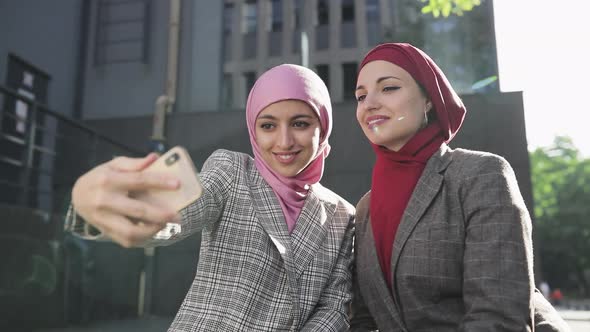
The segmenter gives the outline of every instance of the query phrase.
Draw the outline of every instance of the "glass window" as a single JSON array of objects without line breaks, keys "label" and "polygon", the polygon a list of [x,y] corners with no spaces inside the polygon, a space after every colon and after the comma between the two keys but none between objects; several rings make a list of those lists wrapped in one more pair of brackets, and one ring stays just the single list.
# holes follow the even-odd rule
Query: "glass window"
[{"label": "glass window", "polygon": [[271,31],[282,31],[283,25],[283,1],[281,0],[272,0],[271,7],[272,14],[271,15]]},{"label": "glass window", "polygon": [[330,89],[329,74],[329,65],[323,64],[321,64],[316,66],[316,72],[318,75],[324,82],[328,88],[329,89]]},{"label": "glass window", "polygon": [[256,32],[257,28],[257,9],[258,11],[257,4],[257,0],[248,0],[243,4],[242,17],[242,33],[251,33]]},{"label": "glass window", "polygon": [[151,16],[151,7],[148,2],[140,1],[134,1],[116,2],[104,0],[97,1],[96,34],[94,57],[94,64],[98,66],[117,63],[128,63],[135,62],[148,63],[149,35],[149,28]]},{"label": "glass window", "polygon": [[232,76],[230,73],[226,73],[223,75],[221,99],[221,106],[223,110],[228,110],[232,108],[233,106],[233,89]]},{"label": "glass window", "polygon": [[300,29],[302,24],[301,19],[302,21],[302,15],[301,15],[303,8],[302,4],[302,0],[296,0],[293,2],[294,8],[294,29],[296,30]]},{"label": "glass window", "polygon": [[379,1],[377,0],[367,0],[366,3],[366,12],[367,22],[373,22],[377,21],[378,22],[380,18],[379,13]]},{"label": "glass window", "polygon": [[342,15],[340,38],[340,48],[356,48],[357,45],[356,40],[356,26],[354,21],[355,19],[355,11],[354,0],[342,0],[341,5],[341,17]]},{"label": "glass window", "polygon": [[354,0],[342,0],[341,15],[342,13],[342,22],[354,22],[355,15]]},{"label": "glass window", "polygon": [[247,97],[256,80],[256,73],[254,72],[246,72],[242,75],[244,76],[245,88],[245,93]]},{"label": "glass window", "polygon": [[232,3],[225,3],[224,7],[223,18],[223,31],[225,35],[227,35],[231,34],[232,30],[233,23],[234,9],[234,4]]},{"label": "glass window", "polygon": [[224,6],[223,15],[223,37],[222,35],[224,45],[223,47],[224,57],[224,61],[230,61],[233,56],[233,51],[232,40],[231,36],[233,28],[235,9],[234,3],[225,2]]},{"label": "glass window", "polygon": [[379,7],[379,0],[366,0],[366,9],[367,31],[367,36],[368,46],[372,47],[376,45],[382,41],[382,37]]},{"label": "glass window", "polygon": [[[421,14],[420,9],[423,3],[412,0],[391,1],[392,7],[392,21],[396,24],[390,28],[391,33],[386,41],[408,42],[422,49],[431,56],[444,72],[458,93],[466,93],[483,92],[481,88],[473,87],[475,83],[497,76],[497,69],[493,15],[492,14],[492,2],[486,0],[461,16],[452,15],[446,18],[442,17],[436,18],[429,14]],[[487,91],[498,91],[497,80],[484,88]]]},{"label": "glass window", "polygon": [[329,5],[327,0],[318,0],[317,11],[317,15],[318,25],[325,25],[329,24]]},{"label": "glass window", "polygon": [[302,38],[301,32],[302,20],[303,20],[302,16],[303,6],[302,0],[294,0],[293,5],[294,5],[293,12],[294,17],[293,18],[293,28],[294,28],[292,36],[292,52],[296,54],[300,52],[301,48]]},{"label": "glass window", "polygon": [[347,100],[355,98],[356,78],[357,72],[357,67],[358,67],[357,63],[342,63],[343,79],[343,98]]}]

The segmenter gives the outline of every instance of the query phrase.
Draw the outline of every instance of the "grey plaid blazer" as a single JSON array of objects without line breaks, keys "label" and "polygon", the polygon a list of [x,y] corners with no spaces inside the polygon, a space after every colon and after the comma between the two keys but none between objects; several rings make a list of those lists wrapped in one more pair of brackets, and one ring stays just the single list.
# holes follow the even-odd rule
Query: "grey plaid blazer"
[{"label": "grey plaid blazer", "polygon": [[196,275],[183,303],[168,331],[342,331],[348,328],[348,307],[351,297],[351,272],[354,207],[334,193],[318,184],[312,186],[294,230],[289,235],[282,211],[275,194],[256,169],[252,158],[245,154],[218,149],[206,161],[200,174],[206,192],[202,197],[183,211],[181,230],[173,235],[159,234],[156,238],[168,242],[180,239],[194,232],[202,231],[202,243]]},{"label": "grey plaid blazer", "polygon": [[452,150],[444,144],[429,160],[404,213],[394,241],[391,262],[394,289],[390,292],[383,277],[377,258],[368,209],[371,193],[366,194],[357,205],[355,249],[354,292],[352,310],[351,331],[363,331],[378,329],[383,332],[406,331],[530,331],[532,318],[532,298],[534,287],[532,264],[531,221],[518,187],[514,173],[509,164],[502,158],[492,154],[459,149]]}]

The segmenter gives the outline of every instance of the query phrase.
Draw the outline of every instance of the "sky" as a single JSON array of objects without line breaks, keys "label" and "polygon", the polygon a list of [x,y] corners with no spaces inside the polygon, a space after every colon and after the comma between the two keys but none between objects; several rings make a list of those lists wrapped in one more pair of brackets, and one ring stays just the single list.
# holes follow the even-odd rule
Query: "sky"
[{"label": "sky", "polygon": [[494,0],[494,7],[500,86],[501,91],[523,91],[523,99],[529,151],[537,147],[552,145],[555,135],[566,135],[572,138],[574,144],[585,158],[590,158],[590,0],[562,0],[558,1],[538,0]]}]

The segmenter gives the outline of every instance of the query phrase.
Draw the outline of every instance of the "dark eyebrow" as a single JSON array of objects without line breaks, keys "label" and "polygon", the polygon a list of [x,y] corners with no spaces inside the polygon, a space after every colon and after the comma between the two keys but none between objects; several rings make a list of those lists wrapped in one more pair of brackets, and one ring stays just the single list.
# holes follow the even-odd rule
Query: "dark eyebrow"
[{"label": "dark eyebrow", "polygon": [[[385,76],[377,79],[376,82],[377,84],[380,83],[385,80],[390,79],[394,79],[401,80],[400,78],[393,76]],[[360,89],[364,89],[365,87],[361,85],[357,87],[355,91]]]},{"label": "dark eyebrow", "polygon": [[303,114],[299,115],[297,115],[292,118],[292,120],[295,120],[303,118],[308,118],[312,119],[316,117],[314,116]]},{"label": "dark eyebrow", "polygon": [[277,119],[274,116],[270,115],[259,115],[256,120],[258,121],[260,119]]}]

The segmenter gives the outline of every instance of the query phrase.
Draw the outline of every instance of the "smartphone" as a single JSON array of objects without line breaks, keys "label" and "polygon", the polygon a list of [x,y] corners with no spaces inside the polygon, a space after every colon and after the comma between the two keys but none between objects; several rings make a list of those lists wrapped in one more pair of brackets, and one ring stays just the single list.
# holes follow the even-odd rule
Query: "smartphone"
[{"label": "smartphone", "polygon": [[197,170],[192,161],[187,151],[183,147],[177,146],[172,148],[162,155],[142,172],[157,174],[171,175],[179,179],[180,183],[180,187],[176,190],[154,190],[135,192],[131,193],[130,196],[156,206],[167,207],[178,211],[184,208],[196,200],[202,195],[203,189]]}]

